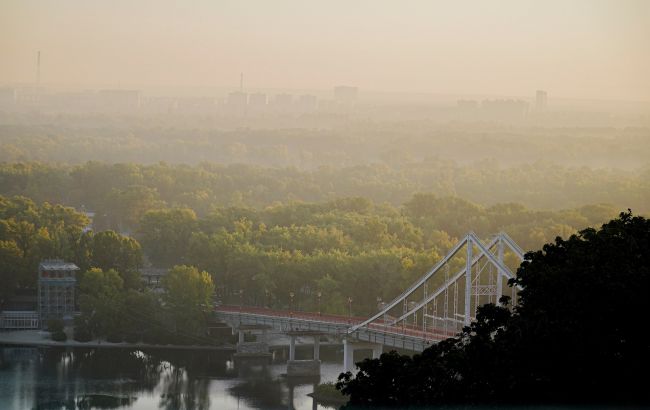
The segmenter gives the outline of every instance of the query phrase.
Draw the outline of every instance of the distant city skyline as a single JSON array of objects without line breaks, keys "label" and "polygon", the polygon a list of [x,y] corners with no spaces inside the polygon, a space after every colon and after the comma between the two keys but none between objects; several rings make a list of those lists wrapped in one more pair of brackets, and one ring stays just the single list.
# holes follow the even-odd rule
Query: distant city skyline
[{"label": "distant city skyline", "polygon": [[527,96],[541,88],[560,98],[650,101],[650,55],[647,42],[650,37],[650,2],[641,0],[563,1],[504,0],[497,2],[449,2],[418,0],[410,2],[372,1],[307,3],[295,0],[279,2],[253,1],[199,1],[188,3],[165,1],[118,1],[109,3],[72,0],[17,1],[6,0],[0,6],[0,84],[38,83],[37,54],[41,53],[40,84],[98,88],[191,87],[237,87],[242,70],[250,88],[325,90],[337,85],[351,85],[367,91],[466,95]]}]

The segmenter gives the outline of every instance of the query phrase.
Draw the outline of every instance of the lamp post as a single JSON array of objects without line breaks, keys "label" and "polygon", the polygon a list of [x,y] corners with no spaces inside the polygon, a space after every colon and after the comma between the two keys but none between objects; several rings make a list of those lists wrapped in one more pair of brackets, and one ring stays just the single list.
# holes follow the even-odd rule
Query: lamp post
[{"label": "lamp post", "polygon": [[256,276],[253,276],[251,279],[253,283],[253,306],[257,306],[257,295]]},{"label": "lamp post", "polygon": [[[381,296],[377,296],[376,299],[377,303],[377,307],[379,311],[382,311],[384,309],[385,303],[383,303],[383,300]],[[386,313],[384,313],[383,317],[383,321],[384,329],[386,328]]]},{"label": "lamp post", "polygon": [[244,290],[242,289],[241,288],[239,292],[240,300],[240,311],[242,310],[243,304],[243,300]]},{"label": "lamp post", "polygon": [[349,318],[348,322],[351,323],[352,309],[352,304],[353,300],[352,297],[348,297],[349,313]]},{"label": "lamp post", "polygon": [[290,297],[290,303],[289,308],[290,312],[290,316],[293,316],[293,300],[295,295],[293,291],[290,291],[289,295]]},{"label": "lamp post", "polygon": [[318,306],[318,315],[321,316],[321,300],[322,292],[320,291],[317,292]]}]

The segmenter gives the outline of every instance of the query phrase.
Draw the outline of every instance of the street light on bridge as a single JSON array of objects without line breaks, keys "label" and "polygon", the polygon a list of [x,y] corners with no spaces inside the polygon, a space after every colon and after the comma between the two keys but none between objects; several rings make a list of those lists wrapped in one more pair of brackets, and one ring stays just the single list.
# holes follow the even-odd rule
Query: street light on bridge
[{"label": "street light on bridge", "polygon": [[349,323],[351,323],[352,309],[352,304],[353,300],[352,297],[348,297],[349,313]]},{"label": "street light on bridge", "polygon": [[[381,296],[377,296],[376,300],[377,302],[377,307],[379,311],[383,311],[386,305]],[[384,330],[386,330],[387,324],[387,319],[386,312],[384,312],[383,319]]]},{"label": "street light on bridge", "polygon": [[317,292],[318,306],[318,314],[320,317],[321,313],[321,300],[322,292],[320,291]]},{"label": "street light on bridge", "polygon": [[290,297],[290,306],[289,304],[290,316],[294,315],[293,314],[293,300],[295,295],[293,291],[290,291],[289,295]]}]

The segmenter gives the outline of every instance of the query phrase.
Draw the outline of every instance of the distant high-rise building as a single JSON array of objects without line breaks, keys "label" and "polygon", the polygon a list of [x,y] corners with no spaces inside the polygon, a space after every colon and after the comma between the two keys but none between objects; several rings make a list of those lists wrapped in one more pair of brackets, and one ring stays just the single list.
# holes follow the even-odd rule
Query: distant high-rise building
[{"label": "distant high-rise building", "polygon": [[248,101],[248,112],[253,115],[261,115],[266,113],[267,109],[267,95],[263,93],[250,93]]},{"label": "distant high-rise building", "polygon": [[505,99],[501,99],[497,100],[484,100],[481,105],[481,115],[490,120],[513,121],[517,121],[522,119],[527,115],[529,103],[521,100]]},{"label": "distant high-rise building", "polygon": [[290,106],[293,102],[293,96],[290,94],[279,94],[275,96],[274,104],[280,106]]},{"label": "distant high-rise building", "polygon": [[230,106],[239,107],[243,107],[247,105],[248,101],[248,94],[245,93],[240,91],[229,93],[227,103]]},{"label": "distant high-rise building", "polygon": [[6,87],[2,87],[4,88],[0,88],[0,107],[6,107],[15,106],[17,97],[15,88]]},{"label": "distant high-rise building", "polygon": [[301,95],[298,100],[299,110],[303,112],[307,113],[315,111],[318,107],[318,100],[316,96],[312,95]]},{"label": "distant high-rise building", "polygon": [[547,92],[542,90],[537,90],[536,93],[536,102],[535,107],[537,111],[545,111],[547,107]]},{"label": "distant high-rise building", "polygon": [[125,112],[136,110],[140,108],[140,104],[141,94],[139,90],[113,89],[107,89],[103,90],[100,90],[97,95],[100,110],[116,111]]},{"label": "distant high-rise building", "polygon": [[245,116],[246,114],[248,102],[248,94],[241,91],[236,91],[229,94],[227,100],[227,108],[228,112],[232,115],[239,116]]},{"label": "distant high-rise building", "polygon": [[470,111],[474,111],[478,109],[479,105],[478,101],[474,100],[458,100],[457,103],[457,107],[460,109]]},{"label": "distant high-rise building", "polygon": [[358,88],[349,86],[338,86],[334,88],[334,97],[336,101],[341,102],[347,103],[351,103],[356,101],[358,97]]},{"label": "distant high-rise building", "polygon": [[291,114],[294,108],[293,105],[293,95],[289,94],[283,94],[278,94],[274,97],[273,104],[273,111],[278,114]]},{"label": "distant high-rise building", "polygon": [[260,93],[251,93],[249,97],[248,104],[255,107],[266,106],[267,102],[267,98],[266,94]]}]

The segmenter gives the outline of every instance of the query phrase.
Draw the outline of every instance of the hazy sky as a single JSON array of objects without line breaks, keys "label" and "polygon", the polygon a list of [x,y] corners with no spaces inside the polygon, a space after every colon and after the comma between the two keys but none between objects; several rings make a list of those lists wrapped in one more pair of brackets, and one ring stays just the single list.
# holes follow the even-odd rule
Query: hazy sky
[{"label": "hazy sky", "polygon": [[339,84],[357,85],[365,90],[471,94],[530,95],[538,88],[547,89],[552,96],[650,100],[650,0],[564,0],[386,1],[322,0],[144,1],[0,0],[0,83],[34,82],[36,51],[42,51],[42,83],[88,86],[237,86],[241,70],[249,87],[298,88],[327,88]]}]

